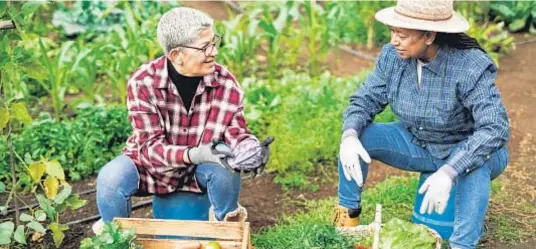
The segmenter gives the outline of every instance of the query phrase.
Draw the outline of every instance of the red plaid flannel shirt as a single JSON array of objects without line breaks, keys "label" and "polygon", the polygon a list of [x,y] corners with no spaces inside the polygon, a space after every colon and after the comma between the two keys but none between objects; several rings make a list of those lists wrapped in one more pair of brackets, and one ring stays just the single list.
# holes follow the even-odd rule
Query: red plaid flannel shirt
[{"label": "red plaid flannel shirt", "polygon": [[195,177],[195,165],[186,165],[183,159],[183,154],[186,148],[208,143],[215,139],[222,139],[233,148],[238,143],[246,138],[255,138],[248,131],[243,112],[243,92],[233,75],[220,65],[216,65],[215,71],[208,75],[204,76],[198,87],[189,114],[185,108],[177,89],[168,76],[166,57],[161,57],[142,66],[136,71],[128,82],[128,91],[127,102],[129,114],[129,120],[133,129],[133,133],[129,138],[125,147],[122,152],[134,161],[139,172],[140,178],[139,190],[148,193],[161,194],[179,191],[201,192]]}]

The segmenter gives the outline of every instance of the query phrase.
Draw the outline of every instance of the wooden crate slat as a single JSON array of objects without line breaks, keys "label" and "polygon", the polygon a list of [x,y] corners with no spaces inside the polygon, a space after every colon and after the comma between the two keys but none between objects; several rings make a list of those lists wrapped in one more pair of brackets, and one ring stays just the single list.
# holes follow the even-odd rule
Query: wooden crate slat
[{"label": "wooden crate slat", "polygon": [[[195,245],[195,243],[200,243],[204,246],[200,248],[204,248],[210,241],[188,240],[175,240],[155,239],[151,239],[137,238],[137,244],[142,245],[146,249],[197,249],[200,247],[191,247],[191,245]],[[222,249],[238,249],[245,248],[241,245],[244,243],[237,241],[218,241]]]},{"label": "wooden crate slat", "polygon": [[[138,235],[166,235],[209,238],[213,238],[219,240],[224,240],[243,241],[244,226],[249,228],[249,223],[227,222],[188,221],[178,220],[150,219],[130,218],[115,218],[114,221],[118,222],[121,228],[135,228]],[[249,230],[247,234],[249,235]]]},{"label": "wooden crate slat", "polygon": [[245,223],[243,228],[242,247],[241,249],[248,249],[249,247],[250,241],[250,228],[249,223]]}]

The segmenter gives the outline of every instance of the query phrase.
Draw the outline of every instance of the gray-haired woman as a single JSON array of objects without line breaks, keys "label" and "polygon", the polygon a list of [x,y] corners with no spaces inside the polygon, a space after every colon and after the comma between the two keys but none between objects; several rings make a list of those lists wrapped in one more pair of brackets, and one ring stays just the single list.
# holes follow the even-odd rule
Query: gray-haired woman
[{"label": "gray-haired woman", "polygon": [[[130,121],[133,131],[120,155],[102,168],[97,179],[97,203],[102,219],[94,225],[94,232],[100,232],[103,222],[109,222],[115,217],[128,217],[131,211],[130,196],[137,194],[164,194],[180,191],[199,193],[207,193],[211,204],[210,220],[243,221],[247,218],[247,210],[238,204],[240,189],[240,175],[225,169],[224,161],[233,156],[230,149],[239,144],[248,143],[253,147],[259,145],[258,139],[248,132],[243,112],[243,92],[232,74],[223,67],[215,62],[221,37],[214,33],[213,20],[205,14],[195,9],[181,7],[173,9],[163,15],[158,23],[157,32],[158,40],[164,51],[165,55],[141,66],[132,76],[128,82],[128,91],[127,102]],[[213,144],[213,140],[223,140],[230,148],[221,150]]]},{"label": "gray-haired woman", "polygon": [[[453,0],[433,0],[427,1],[399,0],[396,7],[387,8],[376,13],[376,19],[391,27],[391,42],[383,47],[375,68],[364,84],[350,99],[350,104],[344,114],[344,130],[340,144],[339,179],[339,205],[334,216],[337,226],[354,226],[358,224],[361,210],[361,196],[363,183],[366,178],[371,157],[397,168],[410,171],[432,173],[419,190],[424,197],[419,213],[443,213],[450,197],[455,199],[454,230],[449,240],[452,248],[474,249],[481,235],[490,192],[490,182],[503,172],[508,162],[508,153],[505,145],[509,137],[509,123],[495,83],[497,68],[475,40],[462,33],[469,28],[468,22],[453,10]],[[388,103],[401,122],[382,124],[371,123],[374,118]],[[456,196],[449,196],[454,185],[457,189]]]}]

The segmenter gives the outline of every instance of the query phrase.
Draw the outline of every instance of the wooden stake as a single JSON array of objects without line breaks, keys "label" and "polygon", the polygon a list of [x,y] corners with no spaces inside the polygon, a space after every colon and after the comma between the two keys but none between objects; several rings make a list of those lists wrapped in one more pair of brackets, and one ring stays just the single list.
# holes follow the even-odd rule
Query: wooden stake
[{"label": "wooden stake", "polygon": [[0,21],[0,30],[13,29],[15,29],[16,28],[13,22],[14,21],[9,20],[7,21]]}]

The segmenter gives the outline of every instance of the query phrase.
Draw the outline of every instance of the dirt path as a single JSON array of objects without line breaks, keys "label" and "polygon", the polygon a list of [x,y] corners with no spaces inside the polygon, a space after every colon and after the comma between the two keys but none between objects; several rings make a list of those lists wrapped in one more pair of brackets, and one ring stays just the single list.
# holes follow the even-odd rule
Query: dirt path
[{"label": "dirt path", "polygon": [[[534,235],[536,227],[536,134],[536,113],[535,109],[536,101],[536,43],[532,42],[521,45],[510,55],[500,59],[500,68],[498,74],[497,85],[500,90],[502,99],[507,109],[511,128],[511,136],[508,146],[510,153],[510,162],[504,174],[499,178],[508,197],[505,202],[493,202],[490,206],[490,212],[505,215],[509,215],[515,219],[517,223]],[[489,248],[504,248],[531,249],[536,248],[536,236],[532,236],[532,240],[512,247],[502,243],[491,243]],[[516,34],[518,42],[529,39]],[[522,210],[530,210],[528,212]]]}]

